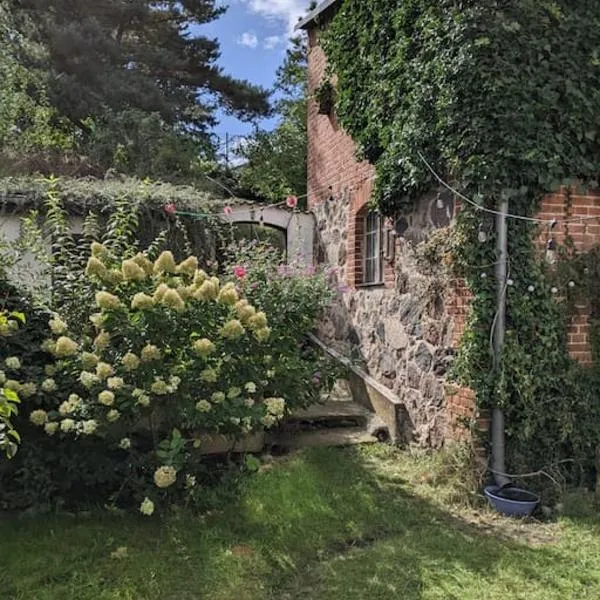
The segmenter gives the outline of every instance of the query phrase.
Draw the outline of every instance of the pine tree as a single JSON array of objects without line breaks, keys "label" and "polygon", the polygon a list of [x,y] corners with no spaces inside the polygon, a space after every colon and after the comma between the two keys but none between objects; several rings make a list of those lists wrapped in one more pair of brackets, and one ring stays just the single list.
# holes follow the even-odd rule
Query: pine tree
[{"label": "pine tree", "polygon": [[223,73],[216,63],[219,56],[219,41],[201,36],[201,26],[218,18],[225,9],[215,7],[215,0],[93,0],[7,0],[13,14],[26,16],[33,24],[33,39],[46,47],[47,53],[44,66],[48,74],[48,98],[60,115],[67,117],[83,131],[87,131],[86,119],[109,112],[132,110],[158,114],[166,124],[184,126],[186,131],[202,134],[213,122],[217,106],[243,119],[266,115],[269,109],[267,92],[245,81],[239,81]]}]

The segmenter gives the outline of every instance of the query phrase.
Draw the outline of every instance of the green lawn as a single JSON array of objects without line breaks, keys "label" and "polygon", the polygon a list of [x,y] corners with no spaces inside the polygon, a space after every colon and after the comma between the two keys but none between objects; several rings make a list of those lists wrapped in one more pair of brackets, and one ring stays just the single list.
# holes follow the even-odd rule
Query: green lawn
[{"label": "green lawn", "polygon": [[[309,599],[322,600],[434,599],[535,600],[600,598],[600,513],[580,497],[557,523],[524,523],[497,517],[489,512],[447,506],[449,488],[430,474],[435,471],[434,459],[412,457],[383,447],[367,449],[323,450],[304,452],[277,462],[251,478],[240,498],[219,512],[199,519],[183,511],[164,520],[108,513],[74,517],[66,515],[0,522],[0,598],[7,600],[275,600]],[[128,548],[120,559],[110,556],[119,546]]]}]

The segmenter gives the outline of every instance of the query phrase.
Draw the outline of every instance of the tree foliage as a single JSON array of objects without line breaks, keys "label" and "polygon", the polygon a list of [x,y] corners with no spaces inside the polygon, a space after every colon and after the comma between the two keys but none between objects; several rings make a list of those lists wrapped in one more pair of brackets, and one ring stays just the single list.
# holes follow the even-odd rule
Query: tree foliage
[{"label": "tree foliage", "polygon": [[[129,174],[189,182],[202,170],[202,160],[214,155],[207,130],[216,122],[215,114],[218,108],[246,121],[269,114],[268,92],[245,81],[237,80],[224,73],[218,65],[219,42],[201,35],[201,27],[219,17],[226,10],[215,6],[215,0],[196,0],[157,2],[146,0],[102,0],[92,3],[81,0],[0,0],[0,28],[3,32],[0,73],[9,84],[3,87],[0,114],[0,139],[6,138],[6,131],[18,134],[24,155],[34,149],[62,150],[62,161],[84,162],[84,173],[101,175],[112,167]],[[29,169],[46,172],[73,173],[60,168],[60,160],[49,163],[46,156],[46,162]]]},{"label": "tree foliage", "polygon": [[[0,2],[0,80],[2,84],[0,88],[0,146],[6,151],[14,151],[30,152],[38,150],[63,149],[71,146],[68,132],[58,118],[56,111],[49,103],[43,71],[29,67],[23,57],[43,54],[43,49],[18,31],[16,20],[4,2]],[[21,27],[26,30],[29,24],[27,20],[21,20]]]},{"label": "tree foliage", "polygon": [[26,14],[34,25],[34,37],[48,49],[46,66],[50,74],[49,91],[52,102],[60,112],[76,123],[101,112],[107,107],[113,110],[136,108],[148,113],[157,112],[167,123],[183,123],[202,129],[212,121],[216,96],[222,106],[240,116],[245,117],[266,113],[268,109],[265,91],[226,75],[215,65],[220,52],[218,42],[197,34],[197,27],[212,21],[221,15],[225,9],[215,7],[214,0],[169,1],[158,3],[147,0],[128,2],[107,0],[91,3],[84,0],[16,0],[9,3],[13,11]]},{"label": "tree foliage", "polygon": [[261,198],[274,202],[279,202],[289,194],[305,195],[306,191],[307,145],[307,51],[305,41],[300,38],[295,38],[287,52],[283,64],[278,68],[274,92],[280,96],[274,107],[279,115],[279,122],[272,132],[259,130],[241,146],[239,153],[247,162],[241,169],[240,184]]}]

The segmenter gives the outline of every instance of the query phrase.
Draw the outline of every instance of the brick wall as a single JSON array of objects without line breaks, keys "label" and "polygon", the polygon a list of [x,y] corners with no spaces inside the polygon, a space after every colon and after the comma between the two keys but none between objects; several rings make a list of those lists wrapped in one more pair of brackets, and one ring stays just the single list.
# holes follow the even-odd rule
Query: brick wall
[{"label": "brick wall", "polygon": [[[569,195],[565,189],[543,199],[538,217],[549,222],[555,218],[559,221],[555,227],[542,232],[540,243],[545,244],[551,234],[559,245],[565,242],[565,237],[569,235],[578,251],[587,251],[600,243],[600,192],[591,192],[587,194],[581,194],[573,193]],[[576,309],[571,319],[568,334],[568,346],[571,357],[585,364],[590,364],[592,360],[590,340],[589,308],[584,304],[579,304]],[[578,218],[583,218],[580,222],[570,222],[566,223],[560,219],[572,221]]]},{"label": "brick wall", "polygon": [[[358,238],[362,234],[360,220],[356,218],[371,198],[374,169],[369,163],[356,161],[354,142],[339,126],[334,115],[319,115],[317,102],[310,101],[308,109],[308,205],[317,215],[329,262],[338,269],[340,279],[353,289],[359,282],[362,260]],[[377,378],[381,371],[383,382],[405,399],[418,426],[421,419],[434,418],[421,416],[416,405],[422,401],[416,390],[428,401],[426,393],[434,378],[431,372],[425,373],[419,383],[412,375],[410,367],[417,351],[426,342],[431,352],[443,350],[444,343],[456,348],[464,331],[470,305],[471,297],[463,282],[457,281],[446,291],[444,313],[451,325],[447,334],[445,324],[440,321],[440,339],[447,337],[447,341],[432,344],[407,330],[410,341],[408,349],[395,351],[390,356],[396,356],[395,380],[386,381],[385,373],[390,369],[379,364],[382,353],[387,353],[390,344],[385,340],[375,342],[361,331],[361,321],[369,315],[379,321],[394,323],[403,317],[396,307],[415,291],[405,281],[408,272],[413,283],[418,279],[405,246],[396,243],[397,264],[383,262],[385,284],[377,301],[359,290],[344,295],[342,306],[346,312],[329,324],[331,330],[346,331],[354,328],[352,350],[359,348],[369,371]],[[582,223],[569,223],[568,231],[579,250],[586,250],[600,242],[600,193],[584,195],[572,194],[569,199],[564,191],[544,198],[538,217],[545,220],[583,217],[599,217]],[[445,399],[446,437],[461,437],[465,431],[459,426],[461,419],[474,416],[474,398],[471,390],[446,388]],[[587,306],[578,306],[572,318],[569,330],[569,350],[572,357],[584,363],[591,362]],[[309,32],[309,57],[308,66],[309,88],[311,92],[322,82],[326,72],[326,57],[318,44],[317,31]],[[560,223],[551,231],[558,244],[562,243],[567,232],[564,224]],[[478,415],[480,428],[488,426],[489,414]],[[546,245],[548,233],[543,231],[540,243]],[[331,227],[331,220],[345,221],[338,227]],[[374,314],[375,304],[383,306],[379,313]],[[424,426],[430,439],[433,434]],[[368,327],[378,326],[374,320]],[[437,381],[445,380],[442,374]]]},{"label": "brick wall", "polygon": [[[549,240],[553,238],[558,245],[564,244],[566,236],[569,235],[578,251],[587,251],[600,243],[600,192],[585,195],[569,194],[564,189],[557,193],[546,196],[542,201],[537,217],[549,223],[555,218],[558,222],[553,228],[541,225],[541,233],[538,241],[541,253],[545,250]],[[578,304],[571,318],[568,333],[568,348],[570,356],[584,364],[591,364],[592,360],[590,341],[589,307],[585,304]],[[455,281],[447,293],[446,307],[453,320],[452,344],[457,347],[464,332],[470,306],[471,296],[463,281]],[[462,388],[450,387],[447,392],[446,399],[450,426],[454,433],[454,437],[460,437],[460,420],[464,417],[470,417],[474,410],[474,396],[471,390]],[[582,217],[584,221],[579,222],[575,219]]]},{"label": "brick wall", "polygon": [[[364,233],[364,218],[372,192],[374,169],[368,162],[358,162],[356,156],[356,147],[353,141],[338,125],[335,114],[327,115],[319,114],[317,102],[310,100],[308,110],[308,209],[314,209],[316,204],[326,202],[331,198],[349,197],[347,253],[345,276],[346,284],[353,287],[361,284],[362,268],[362,237]],[[316,33],[313,29],[309,35],[309,55],[308,66],[309,89],[311,93],[319,86],[325,76],[326,68],[326,57],[318,42]],[[383,260],[383,284],[390,288],[394,282],[394,270],[392,261]]]},{"label": "brick wall", "polygon": [[[358,163],[355,156],[355,146],[352,140],[337,124],[335,116],[319,115],[317,102],[309,101],[308,114],[308,182],[309,208],[316,203],[325,201],[332,195],[338,197],[347,190],[352,190],[360,199],[356,201],[359,205],[368,200],[370,193],[370,181],[374,175],[374,168],[367,162]],[[316,30],[311,30],[309,37],[308,79],[310,94],[316,89],[325,77],[326,65],[326,57],[318,43]]]}]

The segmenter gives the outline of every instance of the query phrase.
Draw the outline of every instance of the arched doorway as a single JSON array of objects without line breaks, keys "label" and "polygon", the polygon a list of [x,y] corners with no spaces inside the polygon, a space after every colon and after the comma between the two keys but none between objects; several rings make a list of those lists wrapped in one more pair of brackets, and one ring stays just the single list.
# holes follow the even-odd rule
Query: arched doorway
[{"label": "arched doorway", "polygon": [[246,204],[231,205],[231,214],[222,214],[221,219],[226,223],[242,228],[239,232],[254,234],[259,236],[272,237],[285,251],[288,262],[293,260],[313,265],[315,227],[314,216],[310,213],[302,212],[277,206]]}]

